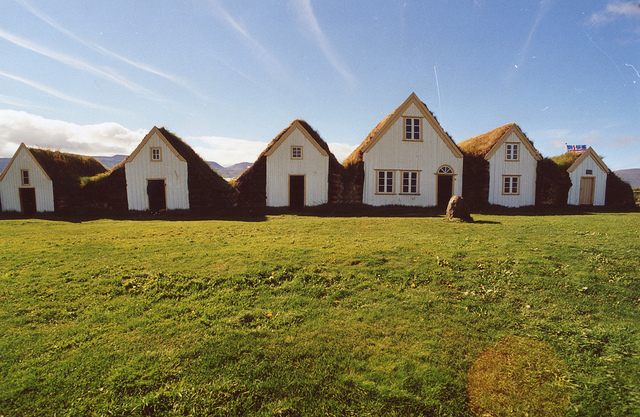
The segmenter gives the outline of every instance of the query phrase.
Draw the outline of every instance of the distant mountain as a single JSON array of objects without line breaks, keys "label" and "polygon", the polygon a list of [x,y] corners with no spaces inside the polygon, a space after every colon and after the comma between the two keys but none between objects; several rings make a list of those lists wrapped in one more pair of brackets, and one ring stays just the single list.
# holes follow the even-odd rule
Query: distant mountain
[{"label": "distant mountain", "polygon": [[125,155],[115,155],[111,156],[99,156],[93,157],[96,159],[100,162],[107,168],[111,168],[124,160],[127,156]]},{"label": "distant mountain", "polygon": [[634,169],[627,169],[615,171],[616,174],[623,180],[631,185],[633,189],[640,188],[640,168],[636,168]]},{"label": "distant mountain", "polygon": [[[239,177],[245,170],[252,166],[252,163],[245,162],[241,162],[227,167],[223,167],[223,168],[219,170],[214,168],[223,178],[230,179]],[[215,162],[210,162],[210,164],[215,164]]]}]

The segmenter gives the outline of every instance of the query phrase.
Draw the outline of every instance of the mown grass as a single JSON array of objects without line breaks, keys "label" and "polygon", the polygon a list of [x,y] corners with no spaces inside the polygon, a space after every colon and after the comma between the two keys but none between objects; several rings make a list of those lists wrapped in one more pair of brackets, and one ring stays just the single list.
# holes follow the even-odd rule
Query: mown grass
[{"label": "mown grass", "polygon": [[476,216],[481,222],[474,224],[448,224],[440,218],[331,218],[274,215],[261,222],[219,221],[97,221],[75,223],[35,220],[7,220],[0,223],[0,415],[372,415],[470,416],[467,394],[468,372],[477,358],[505,337],[527,338],[548,346],[567,370],[570,395],[566,416],[627,416],[640,414],[639,262],[640,244],[640,213],[561,216]]}]

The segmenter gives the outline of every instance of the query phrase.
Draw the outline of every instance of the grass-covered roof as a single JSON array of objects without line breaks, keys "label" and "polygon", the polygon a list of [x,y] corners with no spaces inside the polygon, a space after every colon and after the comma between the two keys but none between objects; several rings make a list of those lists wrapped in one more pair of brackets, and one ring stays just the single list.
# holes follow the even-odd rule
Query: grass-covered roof
[{"label": "grass-covered roof", "polygon": [[467,155],[478,156],[483,157],[488,154],[500,139],[517,124],[513,123],[508,123],[492,130],[476,136],[467,139],[458,144],[459,148]]},{"label": "grass-covered roof", "polygon": [[566,152],[566,153],[556,156],[549,158],[552,160],[561,168],[564,170],[566,170],[573,165],[576,160],[582,155],[578,152]]}]

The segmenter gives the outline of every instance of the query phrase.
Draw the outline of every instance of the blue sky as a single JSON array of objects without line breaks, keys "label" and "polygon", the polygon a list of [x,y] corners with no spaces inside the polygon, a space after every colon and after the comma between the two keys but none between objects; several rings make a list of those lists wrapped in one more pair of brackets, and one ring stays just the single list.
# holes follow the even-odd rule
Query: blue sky
[{"label": "blue sky", "polygon": [[152,125],[164,125],[188,140],[205,158],[226,164],[253,160],[262,147],[294,118],[304,118],[317,129],[339,157],[344,157],[377,123],[415,90],[457,142],[511,121],[517,122],[545,156],[561,153],[563,142],[593,145],[613,170],[640,166],[640,1],[422,1],[264,0],[88,1],[2,0],[0,12],[0,156],[10,156],[19,142],[91,154],[127,153]]}]

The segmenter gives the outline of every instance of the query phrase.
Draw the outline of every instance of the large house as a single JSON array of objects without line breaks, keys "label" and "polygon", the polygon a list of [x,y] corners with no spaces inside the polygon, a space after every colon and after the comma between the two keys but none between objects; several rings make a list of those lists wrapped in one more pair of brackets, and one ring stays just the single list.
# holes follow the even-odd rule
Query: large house
[{"label": "large house", "polygon": [[346,171],[356,173],[361,172],[361,203],[374,206],[394,205],[427,207],[432,206],[445,206],[452,195],[462,193],[463,154],[427,107],[413,92],[400,106],[379,122],[363,141],[344,162]]},{"label": "large house", "polygon": [[108,174],[99,175],[88,181],[83,191],[86,199],[95,208],[119,211],[129,210],[133,211],[194,210],[203,210],[229,207],[233,204],[234,194],[232,187],[221,177],[188,145],[176,135],[164,128],[153,127],[136,148],[123,162],[115,166]]},{"label": "large house", "polygon": [[607,178],[610,171],[599,155],[590,147],[585,152],[568,152],[562,155],[552,158],[561,168],[565,169],[569,175],[572,185],[568,192],[567,201],[567,205],[588,205],[601,206],[605,205]]},{"label": "large house", "polygon": [[460,143],[459,147],[465,155],[465,171],[468,176],[472,176],[465,180],[465,189],[463,193],[465,197],[474,196],[473,203],[488,204],[509,207],[533,206],[536,201],[536,189],[537,163],[543,158],[532,143],[516,123],[509,123],[477,136],[468,139]]},{"label": "large house", "polygon": [[338,202],[342,178],[342,167],[330,150],[327,144],[320,136],[306,121],[298,119],[294,121],[271,141],[252,166],[237,179],[236,184],[240,206],[257,208],[272,207],[288,207],[296,209],[309,206],[315,206]]},{"label": "large house", "polygon": [[30,214],[60,211],[71,211],[78,210],[80,205],[78,197],[80,186],[80,178],[95,175],[106,171],[103,165],[94,158],[55,151],[28,147],[22,143],[0,176],[0,208],[6,212],[20,212],[24,214]]}]

